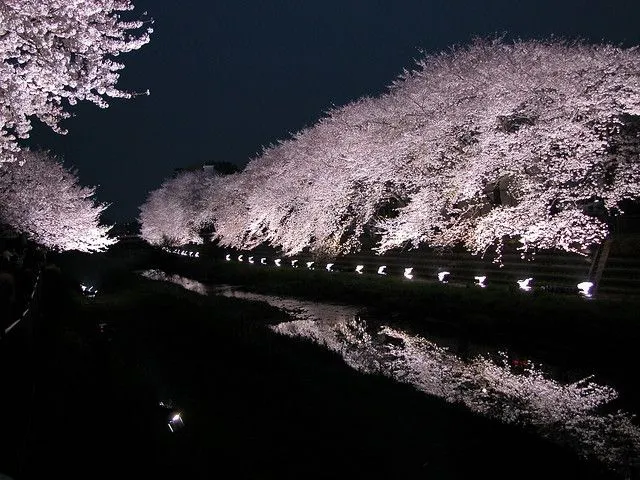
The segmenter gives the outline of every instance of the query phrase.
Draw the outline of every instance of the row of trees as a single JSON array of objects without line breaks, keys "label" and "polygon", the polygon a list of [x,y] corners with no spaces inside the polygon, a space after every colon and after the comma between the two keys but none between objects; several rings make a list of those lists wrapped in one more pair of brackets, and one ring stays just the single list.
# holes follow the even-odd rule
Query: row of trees
[{"label": "row of trees", "polygon": [[377,98],[364,98],[328,112],[317,124],[267,148],[239,174],[210,178],[202,174],[188,174],[166,181],[141,208],[143,235],[149,242],[174,244],[203,241],[203,232],[212,231],[222,245],[249,249],[266,242],[294,255],[307,249],[317,254],[334,255],[372,246],[378,253],[394,248],[427,245],[443,249],[461,244],[474,253],[484,253],[496,246],[498,259],[505,239],[518,239],[523,254],[542,248],[556,248],[583,254],[589,246],[601,242],[608,234],[606,222],[584,209],[586,204],[597,202],[605,213],[617,213],[621,199],[638,198],[640,183],[640,51],[612,46],[554,41],[521,41],[510,44],[497,40],[479,40],[468,46],[424,58],[413,71],[405,71],[391,86],[387,93]]},{"label": "row of trees", "polygon": [[80,101],[89,101],[105,109],[108,98],[129,98],[133,94],[117,89],[119,71],[125,66],[116,60],[119,55],[139,48],[147,42],[152,31],[145,21],[125,19],[134,7],[130,0],[0,0],[0,223],[8,225],[50,248],[89,251],[101,250],[113,242],[107,237],[108,229],[99,225],[99,215],[107,206],[93,202],[94,189],[79,187],[76,172],[65,169],[55,157],[40,152],[32,153],[24,148],[35,118],[59,133],[66,133],[59,123],[70,115],[69,108]]}]

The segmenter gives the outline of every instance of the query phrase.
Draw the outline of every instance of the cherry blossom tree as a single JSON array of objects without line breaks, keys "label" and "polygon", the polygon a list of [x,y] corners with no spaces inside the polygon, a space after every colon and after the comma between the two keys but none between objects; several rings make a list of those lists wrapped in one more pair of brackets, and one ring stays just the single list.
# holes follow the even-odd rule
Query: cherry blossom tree
[{"label": "cherry blossom tree", "polygon": [[18,162],[6,164],[0,169],[0,223],[8,225],[16,231],[26,234],[28,238],[48,248],[56,250],[76,250],[84,252],[94,252],[104,250],[117,241],[107,235],[111,227],[100,225],[100,215],[109,206],[105,204],[97,204],[93,199],[96,189],[80,186],[75,172],[67,169],[55,158],[44,152],[33,152],[25,150],[17,154]]},{"label": "cherry blossom tree", "polygon": [[[557,41],[521,41],[510,44],[497,40],[479,40],[470,45],[422,59],[413,71],[405,71],[391,86],[388,92],[377,98],[364,98],[328,112],[317,124],[265,149],[243,172],[209,193],[205,216],[216,225],[216,237],[224,245],[247,249],[266,242],[293,254],[304,251],[332,256],[373,246],[379,253],[395,248],[429,246],[442,249],[462,245],[477,255],[489,252],[498,259],[505,240],[514,239],[524,255],[539,249],[555,248],[582,254],[609,235],[605,217],[591,214],[584,206],[598,201],[606,215],[618,214],[620,201],[640,196],[640,54],[638,49]],[[237,208],[221,212],[233,203]]]},{"label": "cherry blossom tree", "polygon": [[138,49],[148,42],[152,29],[142,20],[125,19],[134,7],[130,0],[0,0],[0,162],[13,160],[18,147],[18,140],[28,138],[32,120],[36,118],[57,132],[65,133],[59,122],[69,116],[68,107],[80,101],[89,101],[103,108],[107,106],[107,98],[129,98],[133,94],[117,89],[119,71],[125,66],[116,59],[121,54]]}]

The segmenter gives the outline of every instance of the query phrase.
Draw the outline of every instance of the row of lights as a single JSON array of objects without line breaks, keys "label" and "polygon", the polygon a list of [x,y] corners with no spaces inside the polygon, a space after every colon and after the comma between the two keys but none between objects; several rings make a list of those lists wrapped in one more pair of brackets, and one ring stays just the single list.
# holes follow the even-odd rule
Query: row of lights
[{"label": "row of lights", "polygon": [[[579,293],[583,296],[588,298],[592,297],[593,282],[582,282],[577,285]],[[523,291],[531,291],[533,287],[530,285],[534,278],[531,277],[523,279],[517,280],[518,288]],[[487,286],[486,281],[488,276],[474,276],[475,284],[483,289]],[[448,283],[448,277],[451,273],[447,271],[442,271],[437,274],[438,281],[442,283]],[[411,281],[414,278],[413,267],[408,267],[404,269],[403,276]],[[387,265],[381,265],[377,270],[377,274],[382,275],[387,275],[386,269]],[[364,265],[357,265],[355,269],[355,273],[360,274],[364,274]],[[327,263],[325,269],[330,272],[333,271],[334,263]],[[278,267],[282,267],[282,259],[279,258],[274,260],[274,264]],[[315,262],[311,261],[306,263],[307,268],[313,270]],[[298,268],[298,260],[296,259],[290,261],[293,268]],[[268,265],[266,257],[261,257],[259,263],[263,265]],[[253,264],[256,262],[253,255],[247,258],[248,263]],[[243,262],[245,256],[241,253],[237,258],[238,262]],[[232,260],[231,254],[227,254],[224,258],[228,261]]]},{"label": "row of lights", "polygon": [[162,247],[164,251],[174,254],[191,257],[199,258],[199,252],[195,251],[191,251],[178,248],[176,248]]}]

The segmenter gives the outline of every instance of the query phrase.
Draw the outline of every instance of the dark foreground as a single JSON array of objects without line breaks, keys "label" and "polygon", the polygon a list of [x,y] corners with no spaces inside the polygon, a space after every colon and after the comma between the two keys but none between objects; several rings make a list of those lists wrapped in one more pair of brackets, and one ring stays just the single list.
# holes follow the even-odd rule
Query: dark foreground
[{"label": "dark foreground", "polygon": [[[46,316],[41,319],[31,356],[18,337],[0,347],[5,387],[0,401],[4,415],[0,471],[20,478],[286,478],[316,476],[336,478],[607,478],[611,476],[596,464],[577,459],[574,454],[515,428],[502,426],[385,378],[355,373],[337,356],[308,343],[278,336],[264,328],[267,324],[286,320],[281,312],[264,305],[217,297],[202,297],[174,286],[122,274],[95,299],[82,298],[56,271],[48,271],[45,292]],[[162,401],[181,411],[186,426],[172,434],[166,424],[171,411],[158,405]]]}]

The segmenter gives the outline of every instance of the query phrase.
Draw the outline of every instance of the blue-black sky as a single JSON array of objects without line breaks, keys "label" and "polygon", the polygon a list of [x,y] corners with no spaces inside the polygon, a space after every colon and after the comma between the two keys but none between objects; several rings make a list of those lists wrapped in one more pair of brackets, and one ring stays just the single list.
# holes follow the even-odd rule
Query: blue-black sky
[{"label": "blue-black sky", "polygon": [[147,194],[172,173],[174,168],[214,161],[229,161],[242,166],[265,146],[315,122],[331,105],[341,105],[364,95],[378,95],[405,68],[410,68],[420,52],[435,53],[455,44],[467,44],[473,37],[507,33],[510,37],[527,39],[554,36],[630,46],[640,44],[640,1],[634,0],[505,0],[485,1],[437,0],[132,0],[140,12],[147,11],[155,22],[152,42],[139,51],[122,57],[126,65],[120,84],[125,89],[152,93],[127,101],[114,101],[106,111],[91,105],[77,107],[76,116],[63,124],[71,131],[66,137],[36,130],[31,141],[64,157],[66,165],[78,167],[83,184],[99,185],[98,200],[112,202],[108,217],[119,222],[135,218]]}]

